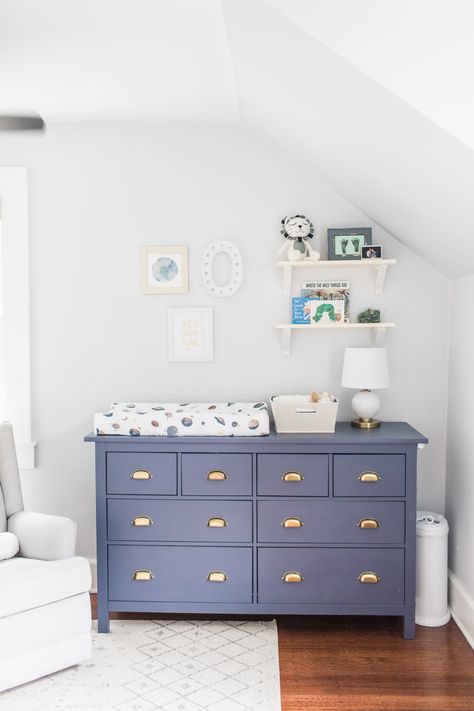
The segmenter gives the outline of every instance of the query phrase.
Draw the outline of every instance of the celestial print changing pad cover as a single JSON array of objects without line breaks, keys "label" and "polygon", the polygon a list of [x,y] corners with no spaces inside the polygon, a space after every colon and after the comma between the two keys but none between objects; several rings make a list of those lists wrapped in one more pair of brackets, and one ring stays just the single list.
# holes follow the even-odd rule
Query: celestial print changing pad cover
[{"label": "celestial print changing pad cover", "polygon": [[97,435],[160,436],[260,436],[269,434],[269,416],[266,403],[230,402],[222,403],[134,403],[115,402],[108,411],[94,414],[94,430]]}]

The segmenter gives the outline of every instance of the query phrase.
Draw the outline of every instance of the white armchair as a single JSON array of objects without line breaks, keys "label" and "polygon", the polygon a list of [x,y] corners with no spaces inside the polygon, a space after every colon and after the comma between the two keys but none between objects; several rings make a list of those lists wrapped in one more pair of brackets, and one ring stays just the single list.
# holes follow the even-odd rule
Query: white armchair
[{"label": "white armchair", "polygon": [[86,559],[75,556],[76,524],[68,518],[24,511],[12,427],[7,421],[0,424],[0,533],[8,531],[18,537],[19,555],[0,561],[0,692],[7,689],[86,660],[91,657],[91,618],[89,594],[91,582],[90,568]]}]

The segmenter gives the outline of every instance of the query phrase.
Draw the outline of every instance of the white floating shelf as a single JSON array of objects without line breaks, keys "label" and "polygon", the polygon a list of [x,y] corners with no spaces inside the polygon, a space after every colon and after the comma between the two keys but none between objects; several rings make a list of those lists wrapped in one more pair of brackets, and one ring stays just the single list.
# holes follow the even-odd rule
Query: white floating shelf
[{"label": "white floating shelf", "polygon": [[283,294],[286,296],[291,296],[292,288],[292,274],[294,268],[317,269],[362,268],[368,269],[372,270],[374,277],[374,294],[381,295],[383,291],[386,274],[389,266],[396,265],[397,259],[375,259],[353,260],[336,260],[324,261],[318,260],[278,261],[277,266],[283,269]]},{"label": "white floating shelf", "polygon": [[283,331],[282,336],[282,352],[284,356],[289,356],[291,348],[291,335],[293,330],[313,331],[328,330],[361,329],[371,329],[374,346],[381,346],[385,337],[386,329],[395,327],[395,323],[389,322],[384,323],[355,323],[333,324],[319,324],[314,326],[303,324],[277,324],[275,328]]}]

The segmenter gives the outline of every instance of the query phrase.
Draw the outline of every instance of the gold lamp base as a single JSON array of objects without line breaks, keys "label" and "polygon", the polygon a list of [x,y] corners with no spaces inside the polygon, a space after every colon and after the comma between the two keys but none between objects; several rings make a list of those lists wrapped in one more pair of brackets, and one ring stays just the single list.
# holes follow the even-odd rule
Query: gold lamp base
[{"label": "gold lamp base", "polygon": [[351,420],[351,425],[354,427],[364,429],[372,429],[377,428],[381,426],[381,421],[375,419],[369,418],[359,418]]}]

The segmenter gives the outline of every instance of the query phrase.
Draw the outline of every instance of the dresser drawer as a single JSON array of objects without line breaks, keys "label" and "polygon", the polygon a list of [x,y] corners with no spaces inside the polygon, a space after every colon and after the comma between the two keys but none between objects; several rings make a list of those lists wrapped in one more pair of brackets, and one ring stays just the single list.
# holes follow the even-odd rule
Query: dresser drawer
[{"label": "dresser drawer", "polygon": [[184,453],[182,457],[182,495],[239,496],[252,494],[252,454],[237,454],[231,453],[216,454]]},{"label": "dresser drawer", "polygon": [[107,494],[124,494],[177,495],[177,453],[130,453],[126,452],[120,453],[112,452],[107,454]]},{"label": "dresser drawer", "polygon": [[305,501],[294,499],[276,501],[258,501],[258,541],[272,543],[276,542],[293,543],[330,543],[365,544],[404,543],[405,515],[405,505],[401,502],[377,502],[373,501],[353,502],[327,500],[321,501]]},{"label": "dresser drawer", "polygon": [[244,501],[230,501],[158,500],[136,499],[109,499],[107,504],[108,520],[108,540],[126,541],[181,542],[252,542],[252,503]]},{"label": "dresser drawer", "polygon": [[284,496],[328,496],[328,479],[329,457],[325,454],[258,454],[257,459],[257,495]]},{"label": "dresser drawer", "polygon": [[405,454],[335,454],[334,459],[334,496],[388,497],[405,496]]},{"label": "dresser drawer", "polygon": [[139,546],[111,545],[108,550],[109,556],[108,578],[109,586],[109,599],[116,601],[123,600],[155,602],[211,602],[220,603],[235,602],[248,603],[252,602],[252,548],[157,546]]},{"label": "dresser drawer", "polygon": [[[258,602],[264,603],[371,604],[404,604],[404,551],[400,549],[381,549],[275,548],[259,548],[258,553]],[[364,573],[371,573],[376,575],[361,577]],[[377,580],[377,582],[362,582],[362,580]]]}]

